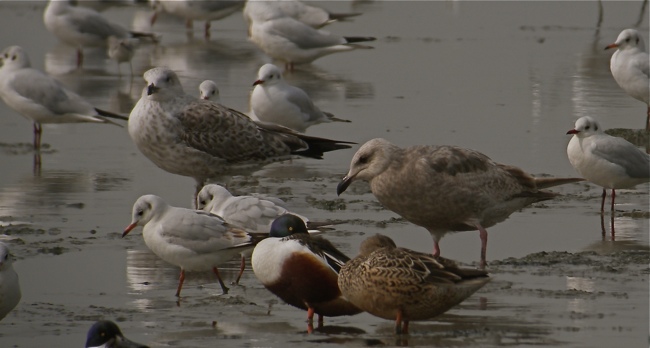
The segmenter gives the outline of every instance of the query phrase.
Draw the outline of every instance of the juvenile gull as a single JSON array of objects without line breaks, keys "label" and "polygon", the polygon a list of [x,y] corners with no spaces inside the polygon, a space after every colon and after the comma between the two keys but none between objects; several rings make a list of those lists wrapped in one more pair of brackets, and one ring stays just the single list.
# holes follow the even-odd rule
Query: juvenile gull
[{"label": "juvenile gull", "polygon": [[491,280],[485,271],[458,268],[453,261],[403,248],[398,248],[391,238],[377,234],[362,241],[359,255],[346,263],[341,268],[338,279],[339,287],[342,293],[351,303],[373,315],[390,320],[395,320],[396,334],[408,334],[409,321],[425,320],[438,316],[463,301]]},{"label": "juvenile gull", "polygon": [[647,106],[646,130],[650,132],[650,58],[648,54],[645,50],[645,44],[643,39],[637,30],[633,29],[625,29],[619,35],[614,43],[607,46],[605,49],[617,48],[617,50],[612,56],[610,62],[611,73],[618,84],[627,94],[638,100],[644,102]]},{"label": "juvenile gull", "polygon": [[156,0],[152,2],[156,11],[149,21],[152,26],[156,21],[158,14],[161,10],[186,20],[186,29],[192,29],[193,24],[193,20],[205,20],[204,37],[209,39],[210,33],[211,21],[224,18],[234,13],[243,8],[245,1],[241,0],[226,1],[222,0],[217,1],[199,0]]},{"label": "juvenile gull", "polygon": [[87,334],[87,338],[85,346],[87,348],[95,347],[126,348],[149,348],[147,346],[134,342],[126,338],[122,333],[119,327],[114,322],[106,320],[101,320],[94,323],[89,330]]},{"label": "juvenile gull", "polygon": [[121,76],[120,64],[125,62],[129,62],[130,71],[130,75],[133,76],[133,66],[131,61],[134,55],[137,44],[137,39],[121,38],[121,39],[114,36],[109,36],[108,41],[108,46],[107,51],[108,57],[117,62],[118,72]]},{"label": "juvenile gull", "polygon": [[362,311],[352,304],[342,295],[337,283],[338,273],[341,268],[349,259],[328,241],[322,238],[310,236],[304,223],[298,216],[287,214],[276,219],[272,225],[269,238],[263,240],[255,247],[252,257],[252,265],[255,275],[266,288],[288,304],[308,312],[308,333],[313,329],[313,313],[319,314],[318,321],[320,327],[323,322],[323,316],[338,316],[358,314]]},{"label": "juvenile gull", "polygon": [[80,96],[66,88],[54,78],[32,67],[28,56],[20,46],[10,46],[2,51],[0,58],[0,98],[10,107],[33,122],[34,136],[33,149],[40,149],[42,129],[40,124],[49,123],[70,123],[87,122],[116,124],[105,117],[109,117],[126,120],[126,117],[96,108]]},{"label": "juvenile gull", "polygon": [[144,77],[147,82],[140,99],[130,114],[128,126],[129,134],[141,152],[160,168],[171,173],[192,177],[197,181],[197,193],[206,179],[218,177],[229,169],[286,159],[294,155],[321,159],[324,152],[348,148],[350,143],[302,135],[284,127],[260,124],[255,122],[242,113],[211,101],[198,99],[185,93],[176,74],[168,68],[158,67],[145,72]]},{"label": "juvenile gull", "polygon": [[250,32],[250,27],[253,21],[260,22],[279,17],[286,16],[293,18],[310,26],[317,29],[336,21],[340,21],[352,17],[360,15],[362,13],[332,13],[322,8],[310,5],[298,0],[282,0],[280,1],[247,1],[243,11],[244,18],[248,25]]},{"label": "juvenile gull", "polygon": [[573,167],[587,180],[603,188],[601,207],[603,213],[607,189],[612,189],[611,202],[611,210],[614,211],[615,195],[615,189],[624,189],[631,188],[636,185],[650,181],[650,156],[623,138],[607,135],[596,120],[588,116],[583,116],[576,121],[574,129],[569,130],[566,134],[574,134],[567,147],[567,155]]},{"label": "juvenile gull", "polygon": [[12,310],[17,306],[21,298],[21,293],[18,276],[13,267],[13,262],[14,258],[10,253],[9,248],[6,243],[0,242],[0,321]]},{"label": "juvenile gull", "polygon": [[202,211],[169,206],[161,197],[153,195],[143,195],[135,202],[132,212],[132,221],[124,231],[122,237],[126,236],[129,232],[137,226],[143,226],[143,237],[146,245],[152,252],[165,261],[181,268],[181,273],[176,294],[179,298],[185,277],[185,271],[205,271],[212,270],[216,275],[224,294],[228,294],[228,289],[220,277],[217,266],[230,260],[247,248],[253,247],[254,237],[242,229],[228,224],[221,217]]},{"label": "juvenile gull", "polygon": [[479,230],[481,239],[481,267],[485,266],[486,258],[487,228],[506,219],[512,213],[530,204],[553,198],[556,194],[538,189],[584,180],[579,178],[535,178],[517,167],[496,163],[480,152],[453,146],[428,146],[424,145],[401,148],[379,137],[364,143],[352,158],[349,171],[338,185],[337,194],[344,192],[353,180],[367,180],[374,195],[383,206],[415,224],[426,228],[433,237],[434,245],[433,256],[440,255],[439,242],[446,232]]},{"label": "juvenile gull", "polygon": [[361,48],[368,49],[374,47],[357,44],[358,42],[375,41],[375,37],[343,37],[313,28],[293,18],[285,16],[264,21],[253,21],[251,25],[251,41],[269,56],[274,59],[284,62],[286,70],[293,70],[295,64],[304,64],[309,63],[321,57],[334,53],[348,51]]},{"label": "juvenile gull", "polygon": [[273,123],[290,128],[299,132],[303,132],[309,127],[316,124],[335,121],[344,122],[351,122],[348,120],[340,119],[329,113],[321,111],[313,102],[305,91],[297,87],[290,85],[285,81],[279,68],[272,64],[265,64],[259,69],[257,79],[253,84],[254,88],[250,98],[250,107],[253,112],[252,117],[259,121]]},{"label": "juvenile gull", "polygon": [[111,22],[102,15],[94,10],[89,8],[72,6],[68,0],[50,0],[45,10],[43,17],[46,28],[56,36],[61,41],[77,48],[77,67],[83,66],[83,47],[98,47],[106,46],[108,37],[113,36],[120,39],[132,37],[141,38],[147,38],[153,41],[157,41],[156,35],[151,33],[145,33],[130,31],[124,27],[116,23]]},{"label": "juvenile gull", "polygon": [[199,86],[199,99],[211,100],[216,103],[220,103],[220,95],[219,90],[215,82],[211,80],[204,80]]}]

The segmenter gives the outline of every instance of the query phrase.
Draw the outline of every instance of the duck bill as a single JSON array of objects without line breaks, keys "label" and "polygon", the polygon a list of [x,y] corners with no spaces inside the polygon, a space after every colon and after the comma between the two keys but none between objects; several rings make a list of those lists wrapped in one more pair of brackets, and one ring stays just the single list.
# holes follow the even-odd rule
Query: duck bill
[{"label": "duck bill", "polygon": [[337,194],[338,196],[346,190],[353,180],[353,177],[348,176],[346,175],[339,183],[337,186]]},{"label": "duck bill", "polygon": [[580,132],[574,129],[572,129],[570,130],[565,134],[577,134]]},{"label": "duck bill", "polygon": [[133,222],[135,223],[132,223],[126,227],[122,235],[122,239],[123,238],[132,230],[137,226],[137,222]]},{"label": "duck bill", "polygon": [[619,46],[615,43],[613,43],[605,47],[605,51],[606,50],[614,48],[618,48]]}]

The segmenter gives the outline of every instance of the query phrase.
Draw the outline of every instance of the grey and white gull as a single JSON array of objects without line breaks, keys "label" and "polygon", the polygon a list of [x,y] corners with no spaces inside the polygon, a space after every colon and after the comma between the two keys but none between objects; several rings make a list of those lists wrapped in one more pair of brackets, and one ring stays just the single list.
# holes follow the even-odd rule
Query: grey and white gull
[{"label": "grey and white gull", "polygon": [[641,183],[650,182],[650,155],[624,139],[606,134],[598,122],[590,116],[584,116],[577,120],[573,129],[566,132],[573,135],[567,147],[567,155],[572,166],[587,180],[603,188],[601,207],[603,213],[607,189],[611,189],[611,210],[614,211],[615,197],[615,190],[632,188]]},{"label": "grey and white gull", "polygon": [[14,309],[20,301],[21,297],[21,293],[19,281],[19,277],[13,267],[14,256],[10,254],[9,246],[3,242],[0,242],[0,320],[6,317],[8,313]]},{"label": "grey and white gull", "polygon": [[204,80],[199,86],[199,99],[211,100],[217,103],[220,103],[220,93],[217,85],[214,81],[210,80]]},{"label": "grey and white gull", "polygon": [[363,180],[369,182],[373,194],[384,207],[395,212],[407,220],[428,230],[434,241],[433,256],[440,255],[439,241],[447,232],[479,230],[481,239],[481,266],[485,267],[486,257],[487,233],[486,229],[504,220],[514,212],[533,203],[554,198],[557,194],[539,189],[584,180],[580,178],[536,178],[516,167],[497,163],[478,151],[454,146],[433,146],[421,145],[401,148],[384,139],[375,138],[362,145],[352,158],[349,171],[337,186],[337,195],[343,193],[354,180]]},{"label": "grey and white gull", "polygon": [[351,122],[336,117],[330,113],[320,110],[305,91],[289,84],[285,81],[279,68],[272,64],[265,64],[259,69],[257,79],[253,84],[254,88],[250,98],[251,117],[261,122],[273,123],[290,128],[299,132],[304,132],[309,127],[316,124],[336,121],[341,122]]},{"label": "grey and white gull", "polygon": [[313,158],[322,158],[324,152],[349,148],[351,143],[302,135],[284,127],[257,123],[242,113],[211,101],[199,99],[185,93],[177,75],[172,70],[162,67],[156,67],[144,73],[147,86],[143,89],[142,96],[133,109],[130,115],[128,125],[129,134],[140,151],[157,166],[168,172],[194,178],[197,183],[196,193],[202,188],[206,180],[218,178],[229,172],[244,170],[247,166],[256,167],[269,162],[288,159],[296,155]]},{"label": "grey and white gull", "polygon": [[650,132],[650,58],[645,49],[645,43],[639,32],[635,29],[625,29],[620,33],[615,42],[607,46],[605,49],[617,48],[610,60],[610,69],[613,76],[617,83],[627,94],[636,99],[643,102],[647,105],[646,130]]},{"label": "grey and white gull", "polygon": [[54,78],[32,67],[27,53],[20,46],[10,46],[3,50],[0,56],[0,98],[10,107],[33,122],[34,136],[33,145],[36,150],[40,149],[42,129],[41,124],[54,123],[78,123],[83,122],[116,124],[106,117],[127,120],[127,117],[107,111],[96,108],[80,96],[67,88]]},{"label": "grey and white gull", "polygon": [[153,15],[150,20],[150,24],[153,26],[157,19],[159,11],[163,11],[186,20],[186,28],[191,30],[193,25],[193,20],[201,20],[205,21],[204,32],[205,39],[210,37],[211,21],[223,19],[240,10],[244,7],[245,0],[237,0],[227,1],[221,0],[217,1],[195,0],[176,0],[172,1],[166,0],[152,0],[152,4],[155,10]]}]

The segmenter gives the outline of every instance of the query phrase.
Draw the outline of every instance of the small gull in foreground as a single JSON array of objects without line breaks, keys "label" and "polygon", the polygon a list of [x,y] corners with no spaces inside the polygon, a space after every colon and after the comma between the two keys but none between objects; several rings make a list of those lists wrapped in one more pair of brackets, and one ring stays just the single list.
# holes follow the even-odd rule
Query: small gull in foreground
[{"label": "small gull in foreground", "polygon": [[310,63],[319,58],[330,54],[358,49],[369,49],[374,47],[357,44],[358,42],[375,41],[375,37],[343,37],[313,28],[291,17],[281,17],[263,21],[253,21],[251,28],[251,41],[255,44],[270,57],[285,63],[286,70],[292,71],[295,64],[305,64]]},{"label": "small gull in foreground", "polygon": [[98,47],[106,46],[108,37],[113,36],[121,39],[130,37],[139,38],[147,38],[155,42],[159,39],[155,34],[130,31],[121,25],[109,21],[101,14],[89,8],[72,6],[68,0],[50,0],[45,10],[43,17],[46,28],[62,41],[77,48],[77,67],[83,66],[83,47]]},{"label": "small gull in foreground", "polygon": [[320,237],[315,237],[309,234],[303,220],[293,214],[285,214],[274,221],[271,228],[270,237],[259,242],[253,251],[252,260],[252,265],[255,275],[266,288],[288,304],[308,312],[308,332],[313,331],[313,317],[314,313],[318,314],[318,323],[321,327],[323,323],[323,316],[338,316],[359,314],[361,310],[349,302],[341,293],[338,286],[338,274],[340,269],[349,259],[328,241]]},{"label": "small gull in foreground", "polygon": [[114,36],[109,36],[108,41],[108,46],[107,51],[108,57],[117,62],[118,72],[121,76],[120,64],[125,62],[129,62],[130,71],[130,75],[133,76],[133,66],[131,61],[134,55],[137,44],[137,39],[121,38],[121,39]]},{"label": "small gull in foreground", "polygon": [[114,322],[106,320],[101,320],[94,323],[89,330],[87,334],[87,338],[85,346],[87,348],[94,348],[98,347],[111,348],[149,348],[147,346],[134,342],[126,338],[122,333],[119,327]]},{"label": "small gull in foreground", "polygon": [[17,306],[21,298],[21,293],[18,276],[13,267],[13,257],[10,253],[9,247],[4,243],[0,241],[0,321],[12,310]]},{"label": "small gull in foreground", "polygon": [[185,271],[206,271],[211,270],[215,273],[224,294],[228,294],[228,289],[221,278],[217,267],[233,258],[247,248],[251,248],[254,244],[253,236],[242,229],[230,225],[218,216],[202,211],[170,206],[160,197],[153,195],[143,195],[135,202],[132,212],[132,222],[124,231],[122,237],[126,236],[129,232],[137,226],[143,226],[143,237],[146,245],[152,252],[165,261],[181,268],[180,276],[176,296],[179,297],[185,277]]},{"label": "small gull in foreground", "polygon": [[615,189],[624,189],[631,188],[636,185],[650,181],[650,156],[623,138],[611,136],[605,133],[596,120],[588,116],[583,116],[576,121],[574,129],[569,130],[566,134],[574,134],[567,147],[567,155],[573,167],[587,180],[603,188],[601,207],[603,213],[607,189],[612,189],[611,202],[611,210],[614,211],[615,195]]},{"label": "small gull in foreground", "polygon": [[219,90],[217,85],[214,81],[210,80],[204,80],[199,86],[199,98],[206,100],[212,100],[213,102],[220,103],[220,95]]},{"label": "small gull in foreground", "polygon": [[105,117],[127,120],[127,117],[96,108],[77,94],[69,90],[54,78],[32,67],[28,56],[20,46],[10,46],[2,51],[0,58],[0,96],[7,105],[25,117],[33,121],[34,135],[34,149],[40,150],[42,129],[40,124],[49,123],[70,123],[87,122],[116,124]]},{"label": "small gull in foreground", "polygon": [[309,127],[316,124],[335,121],[344,122],[351,122],[348,120],[340,119],[329,113],[320,110],[304,90],[286,83],[279,68],[272,64],[265,64],[259,69],[257,79],[253,84],[254,88],[250,98],[251,117],[261,122],[273,123],[293,129],[299,132],[303,132]]},{"label": "small gull in foreground", "polygon": [[396,334],[408,334],[409,321],[427,320],[445,312],[466,299],[492,279],[484,271],[458,268],[453,261],[403,248],[398,248],[391,238],[378,234],[362,241],[359,255],[346,263],[340,270],[338,281],[341,292],[351,303],[373,315],[390,320],[395,320]]},{"label": "small gull in foreground", "polygon": [[554,198],[556,194],[538,189],[584,180],[579,178],[535,178],[517,167],[496,163],[480,152],[453,146],[416,146],[401,148],[384,139],[378,138],[365,142],[352,158],[349,171],[337,187],[337,194],[342,194],[353,180],[368,180],[373,194],[384,207],[395,212],[407,220],[428,230],[434,241],[433,256],[440,256],[439,240],[448,232],[479,230],[481,241],[481,268],[485,267],[487,238],[487,228],[506,219],[514,212],[533,203]]},{"label": "small gull in foreground", "polygon": [[634,29],[625,29],[619,35],[614,43],[607,46],[605,49],[617,48],[617,50],[612,56],[610,62],[610,69],[614,78],[618,84],[626,93],[634,98],[643,102],[647,105],[646,131],[650,131],[650,58],[648,54],[645,50],[645,44],[639,32]]},{"label": "small gull in foreground", "polygon": [[161,10],[186,20],[186,29],[192,29],[193,24],[193,20],[205,20],[204,37],[209,39],[210,33],[211,21],[222,19],[234,13],[243,8],[245,1],[241,0],[226,1],[222,0],[217,1],[197,0],[153,0],[152,3],[156,11],[149,21],[152,26],[156,22],[158,14]]},{"label": "small gull in foreground", "polygon": [[143,91],[142,96],[130,114],[128,126],[129,134],[141,152],[160,168],[168,172],[194,178],[197,183],[196,193],[203,187],[203,183],[209,178],[217,178],[234,168],[239,170],[248,166],[256,166],[273,161],[288,159],[295,155],[321,159],[324,152],[348,148],[350,143],[302,135],[284,127],[257,123],[242,113],[211,101],[198,99],[185,93],[176,74],[168,68],[157,67],[147,71],[144,75],[147,85]]}]

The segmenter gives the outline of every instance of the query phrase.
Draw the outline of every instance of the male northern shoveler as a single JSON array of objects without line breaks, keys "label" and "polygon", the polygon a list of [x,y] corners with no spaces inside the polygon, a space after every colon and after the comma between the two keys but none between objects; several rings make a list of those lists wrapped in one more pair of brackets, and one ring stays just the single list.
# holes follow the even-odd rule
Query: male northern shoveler
[{"label": "male northern shoveler", "polygon": [[126,338],[122,333],[119,327],[114,322],[106,320],[97,321],[97,322],[89,329],[85,346],[86,348],[97,347],[131,348],[149,348],[147,346],[134,342]]},{"label": "male northern shoveler", "polygon": [[307,311],[310,332],[314,313],[319,314],[318,323],[322,326],[323,316],[338,316],[359,314],[361,310],[349,302],[342,296],[337,283],[338,273],[345,262],[350,259],[341,252],[328,241],[320,237],[315,237],[309,234],[303,220],[292,214],[286,214],[276,219],[271,226],[270,237],[262,241],[255,247],[252,257],[252,265],[254,273],[266,288],[290,305]]},{"label": "male northern shoveler", "polygon": [[409,321],[425,320],[443,313],[464,300],[486,284],[490,279],[485,271],[458,268],[453,261],[403,248],[398,248],[391,238],[378,234],[362,242],[359,255],[345,264],[339,274],[338,283],[342,293],[349,301],[364,311],[384,319],[395,320],[397,334],[407,334]]}]

